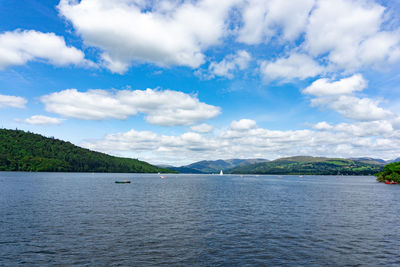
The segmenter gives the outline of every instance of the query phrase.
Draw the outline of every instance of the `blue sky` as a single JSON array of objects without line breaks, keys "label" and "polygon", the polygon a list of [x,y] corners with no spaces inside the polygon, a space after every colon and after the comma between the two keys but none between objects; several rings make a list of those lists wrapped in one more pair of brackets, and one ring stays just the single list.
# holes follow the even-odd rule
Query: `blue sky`
[{"label": "blue sky", "polygon": [[81,146],[115,155],[137,158],[156,164],[181,165],[204,159],[257,158],[273,159],[286,156],[303,155],[338,157],[356,157],[365,156],[391,159],[400,156],[400,20],[400,4],[396,1],[348,0],[302,0],[290,1],[268,0],[176,1],[114,0],[0,1],[0,118],[2,127],[22,129],[66,140]]}]

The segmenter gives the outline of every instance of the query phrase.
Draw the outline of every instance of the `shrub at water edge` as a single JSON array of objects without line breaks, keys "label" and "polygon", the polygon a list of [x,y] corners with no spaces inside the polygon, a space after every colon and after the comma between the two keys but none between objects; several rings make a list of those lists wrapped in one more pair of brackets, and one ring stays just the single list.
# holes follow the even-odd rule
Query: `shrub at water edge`
[{"label": "shrub at water edge", "polygon": [[376,174],[378,182],[384,182],[385,180],[390,181],[396,182],[400,183],[400,162],[394,162],[396,163],[391,163],[384,166],[384,170],[383,171]]}]

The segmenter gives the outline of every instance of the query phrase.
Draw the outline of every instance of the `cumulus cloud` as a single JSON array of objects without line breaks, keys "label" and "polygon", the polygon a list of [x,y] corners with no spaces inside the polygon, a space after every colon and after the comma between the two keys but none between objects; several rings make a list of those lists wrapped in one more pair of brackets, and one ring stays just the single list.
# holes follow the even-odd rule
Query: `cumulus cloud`
[{"label": "cumulus cloud", "polygon": [[242,119],[238,121],[233,121],[230,126],[231,129],[237,131],[245,131],[256,127],[256,123],[254,120],[246,119]]},{"label": "cumulus cloud", "polygon": [[61,124],[62,121],[61,120],[57,118],[40,115],[33,115],[35,116],[31,116],[31,117],[24,120],[23,121],[28,124],[37,125],[57,125]]},{"label": "cumulus cloud", "polygon": [[357,91],[361,91],[367,87],[367,82],[361,74],[356,74],[348,78],[344,78],[338,81],[332,81],[325,78],[319,79],[315,81],[303,91],[303,93],[310,94],[316,96],[334,95],[351,94]]},{"label": "cumulus cloud", "polygon": [[353,76],[336,81],[332,81],[325,79],[320,79],[314,82],[302,92],[304,93],[314,95],[316,98],[311,99],[311,105],[316,106],[327,107],[341,114],[347,118],[359,121],[372,121],[386,119],[394,115],[391,111],[381,108],[378,101],[367,98],[361,98],[354,95],[354,92],[361,91],[367,86],[367,81],[359,74],[352,75]]},{"label": "cumulus cloud", "polygon": [[92,62],[85,60],[83,52],[74,47],[68,46],[66,44],[63,37],[58,36],[53,33],[44,33],[32,30],[17,30],[10,32],[5,32],[0,35],[0,69],[4,69],[7,67],[17,65],[22,65],[29,61],[36,60],[41,60],[57,66],[64,66],[69,64],[82,65],[89,65],[93,66]]},{"label": "cumulus cloud", "polygon": [[327,60],[342,69],[349,70],[355,69],[369,65],[377,65],[383,62],[394,61],[399,59],[399,46],[400,38],[398,32],[385,31],[381,29],[384,22],[384,7],[372,1],[352,1],[339,0],[337,1],[318,1],[316,7],[310,15],[306,30],[304,46],[309,53],[314,56],[327,55]]},{"label": "cumulus cloud", "polygon": [[145,154],[148,152],[164,154],[168,155],[177,159],[183,159],[185,156],[185,152],[192,152],[196,154],[215,150],[219,145],[213,140],[208,139],[197,133],[189,132],[180,135],[174,136],[161,135],[148,131],[137,131],[132,129],[132,130],[123,133],[109,134],[99,140],[88,140],[81,145],[85,147],[94,150],[101,151],[113,154],[117,154],[120,152],[133,151],[138,154]]},{"label": "cumulus cloud", "polygon": [[307,24],[309,14],[314,4],[315,0],[298,0],[290,1],[272,0],[268,1],[262,0],[250,0],[244,2],[242,15],[243,23],[243,27],[240,28],[237,39],[240,42],[248,44],[257,44],[261,42],[267,41],[274,36],[278,36],[278,32],[282,32],[282,39],[291,41],[295,39],[304,31]]},{"label": "cumulus cloud", "polygon": [[41,101],[45,104],[45,109],[50,112],[56,113],[66,117],[90,120],[115,119],[124,119],[142,113],[146,115],[145,120],[153,124],[166,126],[189,125],[215,117],[220,114],[220,108],[200,102],[196,96],[170,90],[155,90],[151,89],[141,90],[127,90],[109,91],[97,89],[84,92],[80,92],[75,89],[68,89],[62,91],[49,94],[41,97]]},{"label": "cumulus cloud", "polygon": [[103,51],[101,57],[105,65],[113,72],[122,73],[126,71],[133,62],[148,62],[163,66],[177,65],[198,68],[204,61],[204,51],[211,46],[218,44],[227,33],[228,26],[227,17],[231,8],[239,0],[224,0],[220,1],[206,0],[181,2],[177,1],[152,1],[150,5],[142,1],[135,1],[117,0],[113,1],[103,0],[83,0],[79,2],[71,0],[61,0],[58,6],[60,13],[69,20],[88,46],[96,47]]},{"label": "cumulus cloud", "polygon": [[314,125],[313,126],[314,129],[321,130],[329,130],[333,128],[334,127],[325,121],[322,122],[320,122]]},{"label": "cumulus cloud", "polygon": [[[132,64],[151,63],[164,67],[169,66],[186,66],[198,69],[205,61],[205,54],[212,48],[217,47],[225,41],[231,42],[231,40],[248,45],[269,44],[285,45],[285,51],[289,51],[295,46],[290,56],[286,58],[278,55],[278,59],[263,62],[263,74],[273,79],[283,78],[288,79],[313,77],[323,72],[319,62],[334,70],[350,72],[369,66],[378,66],[400,60],[400,35],[398,29],[388,30],[390,22],[383,6],[373,1],[361,0],[339,0],[335,1],[315,0],[295,0],[291,1],[271,0],[228,0],[216,1],[210,0],[188,1],[84,0],[80,1],[70,0],[61,0],[58,6],[60,14],[69,21],[87,46],[99,48],[101,63],[113,72],[124,73]],[[209,72],[213,75],[231,78],[235,69],[244,69],[231,56],[219,62],[211,62]],[[244,56],[244,62],[249,60]]]},{"label": "cumulus cloud", "polygon": [[209,78],[212,78],[216,76],[223,76],[232,79],[234,75],[232,74],[237,70],[243,70],[247,68],[249,63],[251,60],[251,55],[247,52],[244,50],[239,50],[236,54],[232,54],[225,57],[222,61],[218,62],[211,62],[208,68],[209,76]]},{"label": "cumulus cloud", "polygon": [[336,98],[318,98],[312,99],[312,105],[317,106],[327,106],[332,109],[350,119],[361,121],[368,121],[381,120],[389,117],[393,115],[393,113],[378,106],[379,102],[373,100],[368,98],[358,98],[358,97],[342,95]]},{"label": "cumulus cloud", "polygon": [[359,137],[378,136],[385,136],[390,137],[394,132],[394,122],[389,120],[379,120],[377,121],[360,122],[352,123],[341,123],[334,125],[330,124],[326,122],[320,122],[313,126],[313,128],[319,130],[323,131],[327,131],[340,132]]},{"label": "cumulus cloud", "polygon": [[324,71],[324,67],[321,66],[314,60],[309,56],[304,54],[293,53],[289,57],[285,58],[279,58],[274,61],[261,61],[260,66],[260,70],[262,75],[265,80],[272,79],[272,80],[279,79],[289,80],[297,78],[302,80],[307,78],[316,76],[320,74]]},{"label": "cumulus cloud", "polygon": [[190,129],[195,132],[202,133],[208,133],[212,131],[213,130],[213,126],[203,123],[203,124],[196,125],[191,127]]},{"label": "cumulus cloud", "polygon": [[[166,163],[178,165],[182,165],[205,159],[252,158],[256,157],[272,159],[285,156],[304,155],[309,155],[335,157],[357,157],[362,156],[381,157],[385,159],[397,157],[400,146],[400,136],[396,135],[396,131],[392,126],[393,122],[385,120],[381,121],[339,124],[335,125],[323,122],[316,125],[315,130],[307,129],[283,131],[271,130],[257,127],[255,122],[251,120],[241,120],[244,126],[246,123],[248,127],[231,127],[225,130],[221,129],[211,134],[204,135],[197,133],[189,132],[178,135],[162,135],[147,131],[140,131],[132,130],[121,133],[109,134],[101,139],[88,140],[82,145],[91,149],[108,153],[136,157],[155,163]],[[232,124],[236,125],[239,121]]]},{"label": "cumulus cloud", "polygon": [[25,98],[17,96],[4,95],[0,95],[0,108],[12,107],[15,108],[25,108],[27,101]]},{"label": "cumulus cloud", "polygon": [[287,81],[295,78],[302,79],[316,76],[327,70],[332,71],[343,71],[350,73],[368,67],[382,67],[400,60],[400,29],[388,30],[386,26],[389,18],[385,13],[385,7],[373,1],[340,0],[336,1],[310,0],[283,1],[275,0],[265,1],[259,0],[249,0],[242,3],[241,7],[242,21],[243,25],[238,26],[237,41],[251,45],[263,43],[272,44],[274,39],[278,39],[277,43],[291,48],[294,42],[299,42],[288,57],[277,56],[277,58],[267,61],[261,61],[260,68],[263,79],[282,79]]},{"label": "cumulus cloud", "polygon": [[[384,7],[373,1],[339,0],[335,1],[313,0],[296,0],[292,1],[270,0],[229,0],[215,1],[211,0],[185,1],[81,0],[61,0],[58,6],[59,13],[69,21],[87,46],[98,48],[101,52],[100,57],[101,63],[113,72],[124,73],[133,63],[152,63],[163,67],[179,65],[198,69],[205,61],[205,53],[210,49],[233,39],[237,42],[250,45],[279,43],[289,49],[296,45],[290,56],[262,62],[262,74],[273,79],[286,79],[314,77],[324,71],[318,62],[324,63],[330,69],[350,72],[369,66],[380,66],[384,63],[392,63],[400,60],[400,37],[399,30],[390,30],[384,29],[387,22]],[[242,70],[250,59],[242,50],[241,55],[231,55],[219,62],[211,62],[208,71],[211,75],[232,78],[234,70]],[[238,62],[236,58],[242,58],[242,63]]]}]

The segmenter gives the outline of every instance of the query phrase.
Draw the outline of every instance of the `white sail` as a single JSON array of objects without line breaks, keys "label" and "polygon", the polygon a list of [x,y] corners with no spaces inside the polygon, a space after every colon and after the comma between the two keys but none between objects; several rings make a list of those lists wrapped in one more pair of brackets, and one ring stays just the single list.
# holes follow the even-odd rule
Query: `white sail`
[{"label": "white sail", "polygon": [[221,169],[220,174],[221,175],[223,175],[223,171]]}]

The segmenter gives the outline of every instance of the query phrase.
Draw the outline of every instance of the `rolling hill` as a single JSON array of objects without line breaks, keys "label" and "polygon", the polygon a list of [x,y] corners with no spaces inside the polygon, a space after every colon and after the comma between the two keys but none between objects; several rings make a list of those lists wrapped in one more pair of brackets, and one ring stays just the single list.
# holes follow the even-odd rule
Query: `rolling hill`
[{"label": "rolling hill", "polygon": [[60,172],[106,172],[143,173],[174,172],[168,169],[159,168],[145,162],[134,159],[116,157],[82,148],[74,145],[72,143],[52,138],[45,137],[41,135],[17,130],[0,129],[0,171],[37,171]]},{"label": "rolling hill", "polygon": [[224,160],[206,161],[206,160],[193,163],[185,166],[177,167],[172,167],[169,169],[175,170],[182,173],[219,173],[221,170],[226,171],[226,170],[241,166],[245,166],[251,164],[269,161],[265,159],[227,159],[229,160]]},{"label": "rolling hill", "polygon": [[295,157],[282,158],[269,162],[259,163],[236,167],[226,171],[227,172],[235,174],[278,174],[282,175],[287,174],[316,175],[371,175],[381,171],[384,163],[381,163],[377,161],[367,160],[361,160],[337,158],[311,157],[304,156],[299,156]]}]

